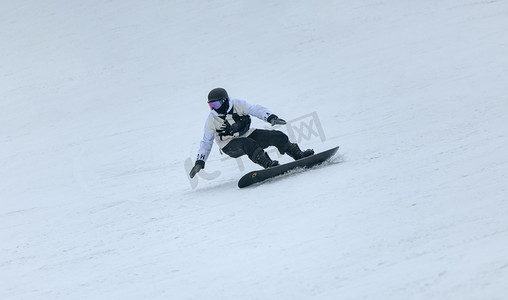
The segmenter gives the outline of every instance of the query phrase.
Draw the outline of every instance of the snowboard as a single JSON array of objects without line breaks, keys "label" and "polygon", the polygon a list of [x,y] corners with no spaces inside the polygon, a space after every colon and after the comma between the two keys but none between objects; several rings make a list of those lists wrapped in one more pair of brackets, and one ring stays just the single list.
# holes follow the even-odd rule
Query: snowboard
[{"label": "snowboard", "polygon": [[250,172],[246,174],[239,180],[238,185],[239,188],[243,188],[266,180],[274,177],[282,175],[292,170],[299,168],[309,168],[317,165],[322,163],[333,156],[338,151],[339,147],[337,147],[318,153],[317,153],[301,159],[284,164],[269,168]]}]

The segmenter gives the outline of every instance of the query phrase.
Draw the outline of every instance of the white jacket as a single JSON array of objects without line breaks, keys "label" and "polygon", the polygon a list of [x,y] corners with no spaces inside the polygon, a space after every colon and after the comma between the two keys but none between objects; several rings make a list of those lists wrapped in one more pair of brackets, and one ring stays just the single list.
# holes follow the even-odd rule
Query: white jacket
[{"label": "white jacket", "polygon": [[[232,139],[240,137],[248,137],[254,130],[252,128],[240,136],[236,132],[235,136],[223,136],[222,139],[216,131],[220,129],[224,122],[224,115],[220,115],[214,110],[212,110],[207,118],[204,129],[204,134],[200,144],[200,148],[196,159],[206,161],[208,158],[212,148],[214,138],[220,149],[224,148]],[[238,114],[239,116],[252,115],[264,121],[273,113],[266,108],[259,105],[252,105],[243,100],[235,99],[229,99],[229,105],[228,112],[225,119],[232,125],[236,122],[233,119],[233,114]]]}]

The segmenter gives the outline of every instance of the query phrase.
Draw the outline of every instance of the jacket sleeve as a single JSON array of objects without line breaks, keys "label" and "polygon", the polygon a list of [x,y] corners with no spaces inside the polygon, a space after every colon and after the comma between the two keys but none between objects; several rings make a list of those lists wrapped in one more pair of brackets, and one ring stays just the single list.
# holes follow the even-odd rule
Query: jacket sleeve
[{"label": "jacket sleeve", "polygon": [[243,100],[234,99],[233,102],[237,108],[238,112],[237,113],[241,115],[246,115],[246,114],[254,116],[264,121],[266,121],[269,116],[273,114],[269,109],[260,105],[252,105]]},{"label": "jacket sleeve", "polygon": [[200,143],[200,147],[198,152],[197,159],[198,160],[206,161],[208,158],[212,148],[214,139],[215,137],[215,131],[212,125],[213,121],[211,121],[211,117],[209,116],[205,125],[203,137]]}]

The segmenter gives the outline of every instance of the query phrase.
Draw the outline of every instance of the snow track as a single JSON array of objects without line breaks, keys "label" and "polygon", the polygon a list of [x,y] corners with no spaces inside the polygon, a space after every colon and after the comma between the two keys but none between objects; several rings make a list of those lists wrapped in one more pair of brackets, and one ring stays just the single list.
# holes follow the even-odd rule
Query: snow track
[{"label": "snow track", "polygon": [[[28,0],[2,3],[0,13],[0,93],[0,299],[506,299],[508,295],[508,139],[507,135],[508,3],[503,1],[334,1],[280,3],[276,1],[60,1],[44,2]],[[241,175],[257,167],[246,159],[236,161],[220,155],[215,145],[204,171],[193,183],[188,179],[185,161],[195,159],[208,109],[205,100],[209,89],[224,86],[232,96],[264,105],[296,127],[282,127],[304,147],[312,147],[318,152],[340,144],[338,163],[242,190],[235,186]],[[261,128],[267,125],[254,119],[252,125]]]}]

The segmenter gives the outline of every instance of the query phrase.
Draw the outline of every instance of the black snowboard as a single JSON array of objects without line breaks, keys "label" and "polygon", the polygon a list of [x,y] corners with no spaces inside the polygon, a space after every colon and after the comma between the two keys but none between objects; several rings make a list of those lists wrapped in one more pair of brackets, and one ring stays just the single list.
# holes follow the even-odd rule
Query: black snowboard
[{"label": "black snowboard", "polygon": [[339,147],[336,147],[331,149],[291,162],[277,166],[261,170],[253,171],[246,174],[239,180],[238,185],[239,188],[243,188],[283,174],[291,170],[298,168],[309,168],[322,163],[331,157],[338,151]]}]

